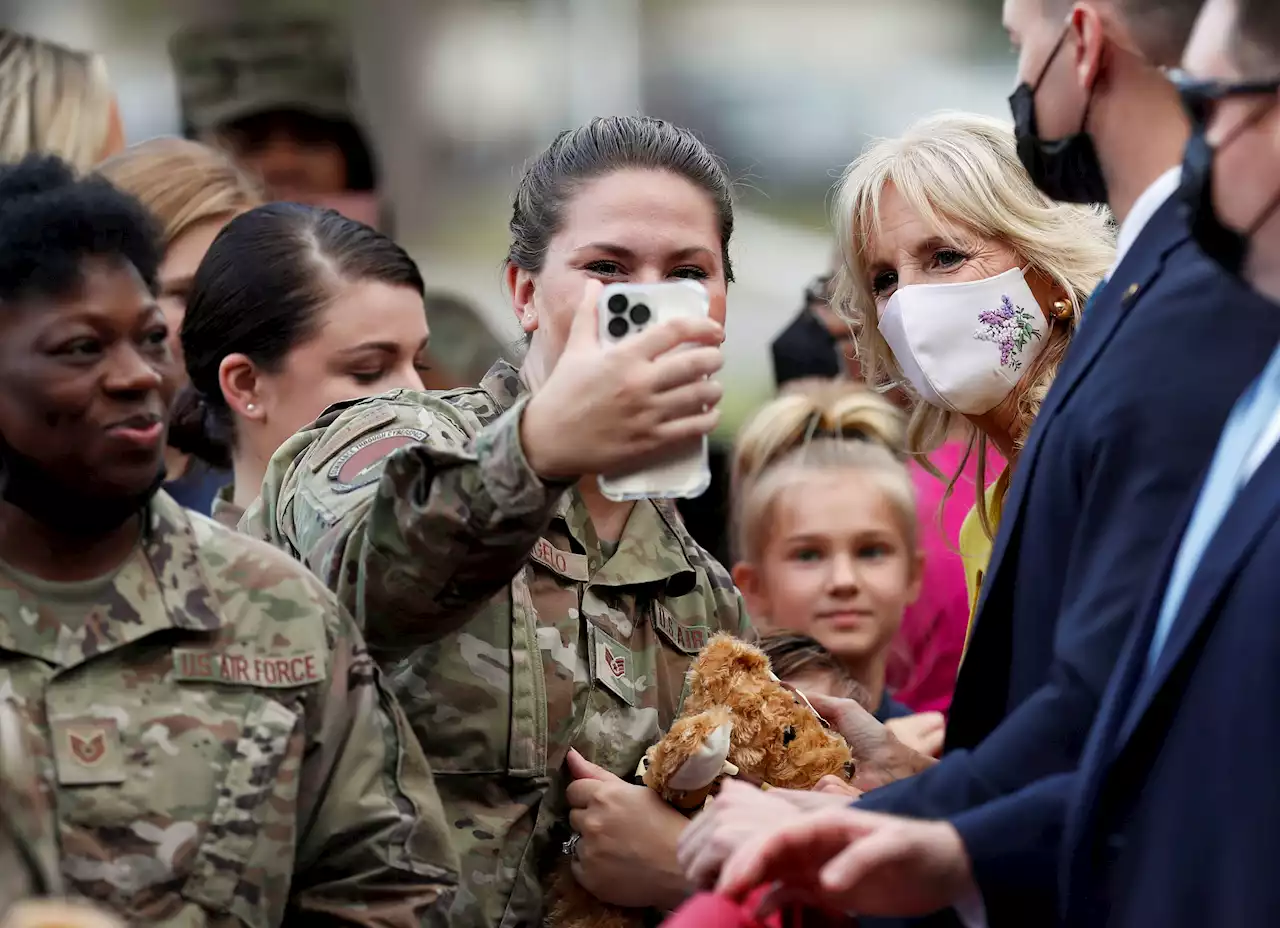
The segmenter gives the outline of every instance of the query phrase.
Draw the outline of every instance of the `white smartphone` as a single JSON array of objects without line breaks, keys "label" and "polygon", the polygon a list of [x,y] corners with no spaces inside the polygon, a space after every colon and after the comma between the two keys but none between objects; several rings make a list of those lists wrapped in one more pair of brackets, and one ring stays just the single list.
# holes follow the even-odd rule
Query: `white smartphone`
[{"label": "white smartphone", "polygon": [[[706,289],[694,280],[650,284],[617,283],[606,286],[599,297],[598,310],[599,337],[604,344],[617,343],[665,320],[680,317],[706,318],[711,304]],[[700,496],[708,488],[711,479],[707,440],[705,436],[691,449],[639,471],[599,476],[599,485],[604,496],[616,502],[649,498],[688,498]]]}]

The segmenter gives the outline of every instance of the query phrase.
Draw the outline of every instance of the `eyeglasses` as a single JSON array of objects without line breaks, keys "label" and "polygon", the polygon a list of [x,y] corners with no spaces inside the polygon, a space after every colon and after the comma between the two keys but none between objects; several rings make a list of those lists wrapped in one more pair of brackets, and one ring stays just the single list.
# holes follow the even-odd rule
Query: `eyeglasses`
[{"label": "eyeglasses", "polygon": [[1216,104],[1225,98],[1237,96],[1276,94],[1280,89],[1280,77],[1262,80],[1228,81],[1196,78],[1182,70],[1171,69],[1166,71],[1166,76],[1177,88],[1185,111],[1193,124],[1202,129],[1206,126]]}]

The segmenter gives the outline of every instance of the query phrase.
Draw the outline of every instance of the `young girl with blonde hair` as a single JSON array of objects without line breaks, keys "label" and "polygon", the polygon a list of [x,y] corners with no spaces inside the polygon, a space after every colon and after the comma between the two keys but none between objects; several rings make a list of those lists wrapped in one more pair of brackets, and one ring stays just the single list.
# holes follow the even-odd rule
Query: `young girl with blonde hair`
[{"label": "young girl with blonde hair", "polygon": [[875,716],[882,721],[912,717],[909,725],[895,724],[895,733],[919,750],[935,755],[941,747],[942,717],[936,711],[916,716],[889,695],[884,678],[889,651],[906,609],[920,594],[924,558],[919,545],[915,493],[903,452],[905,424],[902,414],[881,396],[853,383],[830,382],[803,386],[780,397],[759,410],[738,435],[733,462],[735,564],[732,574],[758,627],[809,634],[831,652],[868,693]]}]

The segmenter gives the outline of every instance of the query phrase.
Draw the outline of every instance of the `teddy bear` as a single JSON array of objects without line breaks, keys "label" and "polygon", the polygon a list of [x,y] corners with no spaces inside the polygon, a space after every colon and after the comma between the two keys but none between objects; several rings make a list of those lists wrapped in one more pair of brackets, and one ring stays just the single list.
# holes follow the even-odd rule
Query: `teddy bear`
[{"label": "teddy bear", "polygon": [[[755,646],[726,634],[718,634],[707,643],[690,668],[681,714],[660,741],[647,750],[636,775],[678,810],[691,816],[711,798],[725,777],[737,777],[763,788],[810,789],[829,773],[850,781],[854,774],[852,753],[844,738],[827,724],[799,692],[773,675],[767,656]],[[601,902],[576,883],[566,861],[552,873],[546,928],[644,928],[646,910],[618,908]]]}]

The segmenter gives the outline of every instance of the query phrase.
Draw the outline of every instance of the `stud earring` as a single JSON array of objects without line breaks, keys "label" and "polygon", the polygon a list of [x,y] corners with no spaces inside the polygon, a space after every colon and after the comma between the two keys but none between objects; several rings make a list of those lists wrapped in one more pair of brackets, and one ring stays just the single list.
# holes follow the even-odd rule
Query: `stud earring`
[{"label": "stud earring", "polygon": [[256,405],[251,403],[246,405],[246,412],[254,412],[256,409]]},{"label": "stud earring", "polygon": [[1071,318],[1073,314],[1073,306],[1071,302],[1066,300],[1056,300],[1051,304],[1053,312],[1052,315],[1059,320],[1067,320]]}]

